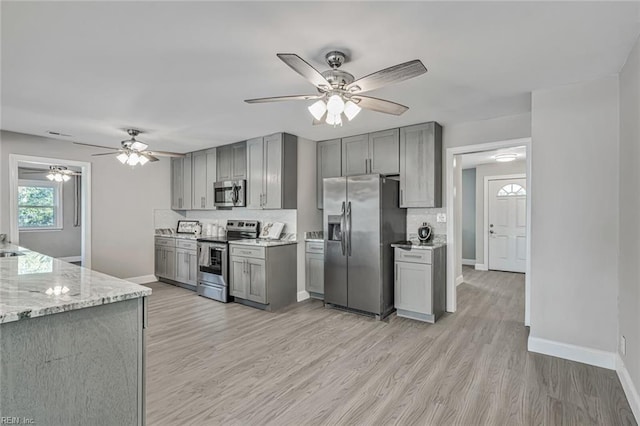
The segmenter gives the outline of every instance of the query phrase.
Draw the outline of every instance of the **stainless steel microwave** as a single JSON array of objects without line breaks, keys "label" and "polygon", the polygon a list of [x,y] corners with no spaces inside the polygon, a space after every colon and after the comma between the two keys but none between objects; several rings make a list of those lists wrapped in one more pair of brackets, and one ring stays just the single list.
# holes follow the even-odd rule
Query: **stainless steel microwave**
[{"label": "stainless steel microwave", "polygon": [[246,180],[235,180],[233,181],[223,181],[214,183],[214,205],[217,207],[246,207],[246,193],[245,188],[246,184]]}]

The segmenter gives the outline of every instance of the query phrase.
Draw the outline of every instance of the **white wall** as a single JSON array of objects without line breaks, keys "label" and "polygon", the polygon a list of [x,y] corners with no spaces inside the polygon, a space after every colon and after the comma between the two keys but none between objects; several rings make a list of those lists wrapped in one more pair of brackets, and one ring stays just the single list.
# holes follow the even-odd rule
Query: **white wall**
[{"label": "white wall", "polygon": [[476,214],[475,218],[476,224],[476,238],[475,242],[476,258],[476,264],[487,266],[485,263],[484,248],[484,238],[486,230],[486,223],[484,215],[484,178],[487,176],[493,176],[513,174],[526,174],[526,161],[513,161],[515,162],[486,164],[478,165],[476,169]]},{"label": "white wall", "polygon": [[532,98],[532,167],[531,186],[532,202],[531,305],[531,338],[548,340],[613,353],[616,348],[617,314],[618,177],[618,78],[614,77],[547,90],[534,91]]},{"label": "white wall", "polygon": [[[620,143],[619,182],[620,186],[619,207],[619,295],[618,299],[619,315],[619,334],[626,336],[626,355],[620,354],[636,391],[640,391],[640,190],[640,105],[640,42],[637,42],[620,74],[619,88],[620,100]],[[636,418],[640,421],[640,401],[636,400]]]},{"label": "white wall", "polygon": [[462,169],[462,255],[462,259],[471,260],[475,261],[476,257],[476,168]]},{"label": "white wall", "polygon": [[9,154],[18,154],[92,162],[92,269],[118,277],[126,278],[154,274],[154,243],[153,210],[170,206],[170,168],[168,159],[133,169],[122,165],[112,157],[91,157],[91,154],[101,150],[78,146],[66,141],[3,131],[0,134],[0,220],[0,233],[9,233],[9,171],[8,162]]}]

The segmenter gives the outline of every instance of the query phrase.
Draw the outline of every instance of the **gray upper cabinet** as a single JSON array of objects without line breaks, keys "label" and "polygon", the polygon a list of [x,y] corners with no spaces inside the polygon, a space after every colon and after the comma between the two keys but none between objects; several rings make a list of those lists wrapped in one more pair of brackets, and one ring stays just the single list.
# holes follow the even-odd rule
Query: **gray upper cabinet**
[{"label": "gray upper cabinet", "polygon": [[193,190],[192,205],[192,210],[206,210],[215,209],[214,201],[213,184],[217,180],[216,171],[216,148],[206,150],[193,153],[192,158],[192,186]]},{"label": "gray upper cabinet", "polygon": [[189,210],[192,206],[192,185],[191,187],[192,179],[191,163],[192,161],[191,154],[188,154],[184,157],[175,157],[171,158],[171,208],[174,210]]},{"label": "gray upper cabinet", "polygon": [[399,129],[392,129],[369,134],[369,168],[368,173],[377,173],[385,175],[395,175],[399,174],[400,170],[399,141]]},{"label": "gray upper cabinet", "polygon": [[217,148],[217,181],[237,180],[246,179],[247,177],[246,150],[246,142],[240,142],[234,144],[222,146]]},{"label": "gray upper cabinet", "polygon": [[437,122],[432,122],[400,128],[400,208],[425,208],[442,206],[442,128]]},{"label": "gray upper cabinet", "polygon": [[257,138],[247,141],[246,154],[246,162],[248,166],[247,177],[247,207],[257,209],[292,209],[297,207],[297,137],[284,133],[279,133],[261,138]]},{"label": "gray upper cabinet", "polygon": [[367,134],[343,138],[342,141],[342,176],[349,176],[367,174],[368,169],[369,151],[369,138]]},{"label": "gray upper cabinet", "polygon": [[332,140],[318,142],[317,147],[317,205],[318,209],[323,209],[323,179],[330,177],[339,177],[342,173],[342,150],[341,139],[334,139]]}]

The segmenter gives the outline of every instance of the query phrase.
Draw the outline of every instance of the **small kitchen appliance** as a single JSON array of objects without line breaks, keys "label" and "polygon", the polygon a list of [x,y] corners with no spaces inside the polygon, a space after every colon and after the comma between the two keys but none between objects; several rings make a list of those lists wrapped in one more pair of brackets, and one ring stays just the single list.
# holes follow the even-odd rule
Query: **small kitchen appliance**
[{"label": "small kitchen appliance", "polygon": [[419,241],[425,243],[429,241],[432,235],[432,229],[430,225],[426,222],[424,222],[418,229],[418,237]]},{"label": "small kitchen appliance", "polygon": [[246,184],[246,180],[234,180],[230,181],[214,182],[214,205],[217,207],[245,207],[246,203],[246,193],[245,188]]}]

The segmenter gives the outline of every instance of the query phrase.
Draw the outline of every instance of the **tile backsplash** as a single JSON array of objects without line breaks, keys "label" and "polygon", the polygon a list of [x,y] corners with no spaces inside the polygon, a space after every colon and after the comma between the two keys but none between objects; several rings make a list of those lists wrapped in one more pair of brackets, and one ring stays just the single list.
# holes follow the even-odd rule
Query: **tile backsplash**
[{"label": "tile backsplash", "polygon": [[437,214],[442,213],[446,213],[446,208],[424,208],[420,209],[416,208],[411,209],[407,209],[407,238],[412,239],[417,238],[418,227],[421,226],[423,222],[427,222],[432,228],[432,235],[446,236],[447,230],[447,222],[439,223],[437,221]]},{"label": "tile backsplash", "polygon": [[257,220],[261,222],[261,225],[267,222],[283,222],[285,226],[282,232],[288,234],[295,234],[297,231],[297,210],[293,209],[283,210],[262,210],[240,209],[232,209],[234,210],[189,211],[185,214],[187,219],[191,219],[198,220],[203,223],[217,223],[219,225],[225,225],[227,220],[233,219],[244,220]]}]

